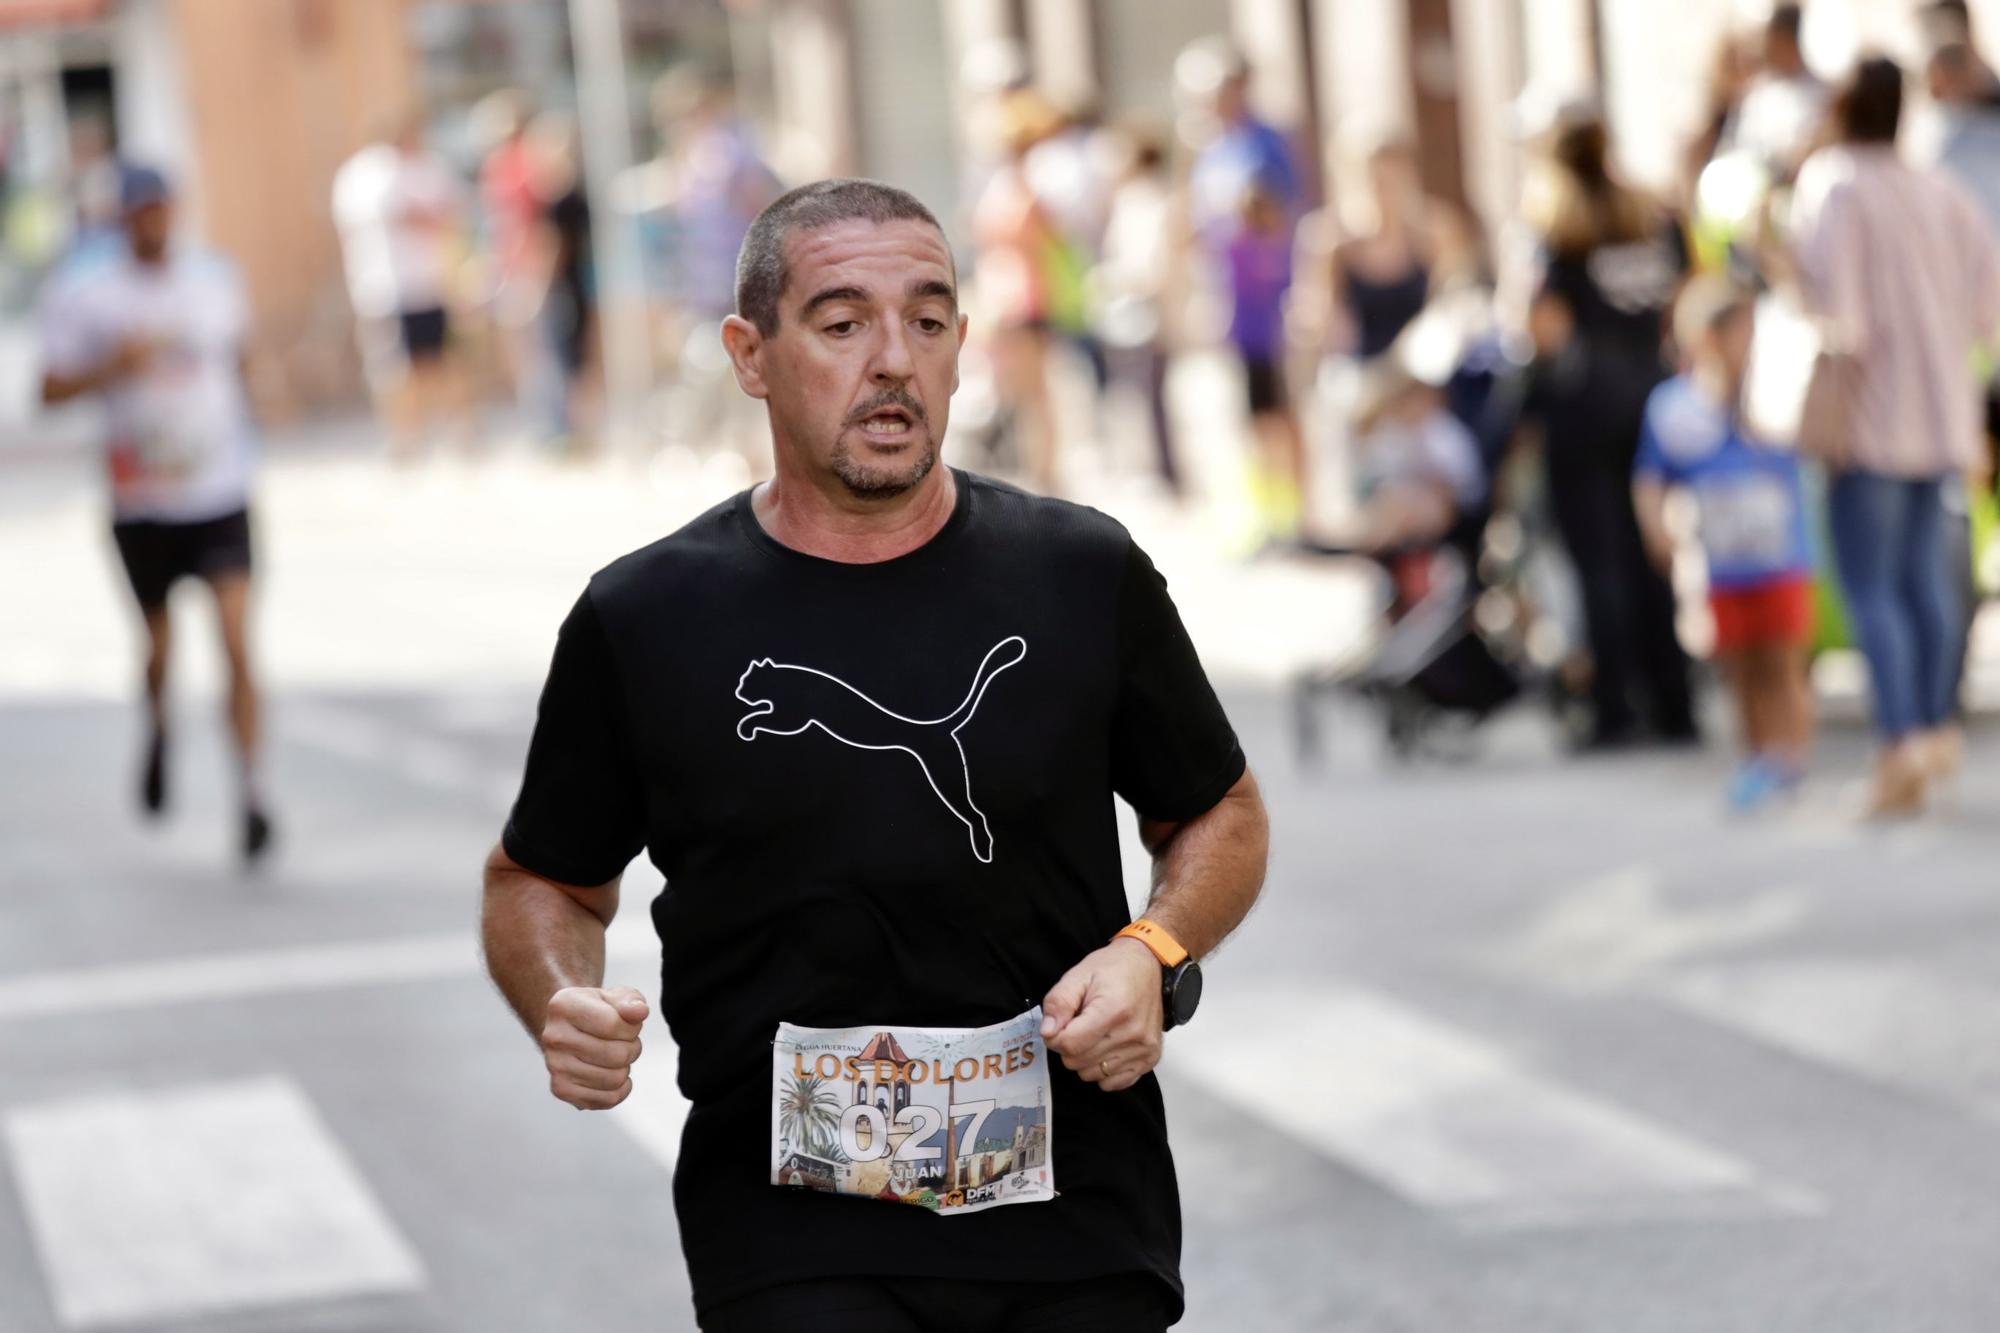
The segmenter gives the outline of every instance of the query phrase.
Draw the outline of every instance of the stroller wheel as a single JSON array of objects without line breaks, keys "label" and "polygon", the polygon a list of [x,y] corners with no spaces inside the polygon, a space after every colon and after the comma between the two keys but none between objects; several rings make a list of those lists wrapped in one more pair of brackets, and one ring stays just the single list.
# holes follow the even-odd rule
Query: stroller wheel
[{"label": "stroller wheel", "polygon": [[1379,699],[1384,711],[1385,736],[1391,755],[1400,762],[1408,762],[1414,759],[1421,747],[1424,735],[1429,728],[1429,707],[1406,687],[1393,687],[1383,692]]}]

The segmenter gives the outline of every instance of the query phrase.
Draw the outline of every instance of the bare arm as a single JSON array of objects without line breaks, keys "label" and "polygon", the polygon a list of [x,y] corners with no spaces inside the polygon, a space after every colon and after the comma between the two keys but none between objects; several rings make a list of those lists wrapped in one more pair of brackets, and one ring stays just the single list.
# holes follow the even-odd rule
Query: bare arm
[{"label": "bare arm", "polygon": [[[1207,956],[1246,916],[1262,888],[1268,851],[1268,820],[1254,779],[1247,771],[1214,807],[1193,819],[1175,824],[1141,820],[1141,835],[1154,857],[1153,892],[1145,915],[1196,957]],[[1045,998],[1043,1036],[1066,1067],[1110,1093],[1129,1088],[1157,1064],[1162,1051],[1164,1022],[1160,963],[1143,943],[1122,937],[1092,952],[1067,972]]]},{"label": "bare arm", "polygon": [[609,1109],[630,1094],[629,1066],[640,1054],[639,1029],[648,1014],[644,997],[630,987],[603,989],[605,929],[617,910],[619,880],[592,887],[563,885],[531,873],[496,845],[485,865],[482,913],[482,941],[488,972],[525,1027],[543,1048],[554,1096],[582,1109]]},{"label": "bare arm", "polygon": [[1673,539],[1667,526],[1665,514],[1666,486],[1656,479],[1643,477],[1634,481],[1632,488],[1633,502],[1646,553],[1656,567],[1663,573],[1670,572],[1673,552]]},{"label": "bare arm", "polygon": [[1153,890],[1145,915],[1168,932],[1197,959],[1208,956],[1247,915],[1262,889],[1268,855],[1268,819],[1255,779],[1247,769],[1216,806],[1191,820],[1179,823],[1140,820],[1140,837],[1153,857]]},{"label": "bare arm", "polygon": [[131,340],[120,345],[104,362],[90,369],[67,375],[45,370],[41,384],[41,402],[47,406],[54,406],[101,391],[126,378],[142,373],[151,359],[151,346],[141,340]]}]

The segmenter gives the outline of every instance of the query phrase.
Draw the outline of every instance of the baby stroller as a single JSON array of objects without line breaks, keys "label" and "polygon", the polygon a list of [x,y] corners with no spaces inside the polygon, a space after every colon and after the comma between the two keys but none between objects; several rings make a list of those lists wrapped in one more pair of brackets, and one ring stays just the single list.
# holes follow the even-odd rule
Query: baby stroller
[{"label": "baby stroller", "polygon": [[[1462,739],[1522,693],[1529,668],[1528,636],[1533,619],[1521,576],[1527,559],[1522,525],[1509,514],[1496,523],[1492,496],[1506,437],[1488,424],[1505,417],[1495,404],[1510,389],[1510,368],[1495,337],[1486,332],[1454,343],[1447,361],[1433,349],[1430,373],[1412,365],[1409,374],[1441,392],[1443,409],[1470,434],[1480,472],[1479,501],[1459,507],[1448,530],[1436,541],[1365,549],[1329,543],[1306,543],[1310,555],[1370,559],[1381,573],[1385,590],[1381,627],[1360,650],[1339,661],[1308,669],[1294,679],[1293,702],[1295,744],[1302,762],[1313,762],[1322,752],[1321,707],[1330,696],[1358,697],[1376,710],[1390,754],[1403,760],[1425,753],[1463,754]],[[1405,340],[1421,349],[1426,315],[1405,334]],[[1421,360],[1401,343],[1387,356]]]}]

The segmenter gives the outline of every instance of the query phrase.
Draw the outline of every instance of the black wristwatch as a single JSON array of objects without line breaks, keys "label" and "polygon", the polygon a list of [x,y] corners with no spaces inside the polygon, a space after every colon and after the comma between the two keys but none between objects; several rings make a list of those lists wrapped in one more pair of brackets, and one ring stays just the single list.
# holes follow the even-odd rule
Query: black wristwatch
[{"label": "black wristwatch", "polygon": [[1130,937],[1145,945],[1159,961],[1163,970],[1163,1031],[1185,1024],[1193,1017],[1201,998],[1203,979],[1200,966],[1180,943],[1154,922],[1142,917],[1121,930],[1113,939]]},{"label": "black wristwatch", "polygon": [[1203,986],[1203,976],[1200,964],[1190,957],[1174,967],[1163,966],[1163,1031],[1186,1023],[1192,1018],[1199,1004]]}]

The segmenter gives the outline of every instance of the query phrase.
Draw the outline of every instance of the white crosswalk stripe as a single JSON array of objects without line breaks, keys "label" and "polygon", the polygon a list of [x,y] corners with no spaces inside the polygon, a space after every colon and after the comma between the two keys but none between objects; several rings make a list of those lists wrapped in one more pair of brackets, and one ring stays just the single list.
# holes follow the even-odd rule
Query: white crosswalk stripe
[{"label": "white crosswalk stripe", "polygon": [[299,1088],[283,1077],[270,1076],[139,1093],[123,1092],[12,1108],[4,1118],[5,1141],[58,1318],[69,1328],[162,1320],[254,1306],[419,1289],[425,1282],[423,1267]]},{"label": "white crosswalk stripe", "polygon": [[1713,965],[1678,976],[1664,985],[1666,995],[1696,1014],[1804,1059],[2000,1118],[2000,992],[1959,981],[1930,968],[1862,961],[1794,959]]},{"label": "white crosswalk stripe", "polygon": [[1818,1206],[1810,1193],[1766,1178],[1727,1153],[1529,1072],[1502,1049],[1367,990],[1347,986],[1236,991],[1171,1039],[1171,1071],[1412,1201],[1474,1229],[1571,1225],[1710,1214],[1811,1212]]}]

